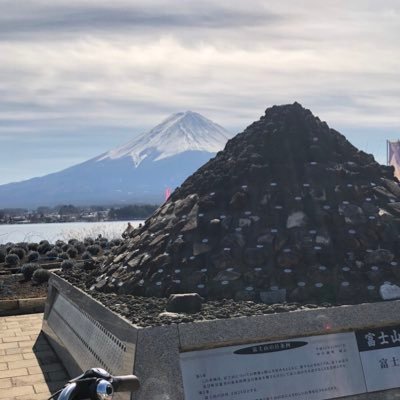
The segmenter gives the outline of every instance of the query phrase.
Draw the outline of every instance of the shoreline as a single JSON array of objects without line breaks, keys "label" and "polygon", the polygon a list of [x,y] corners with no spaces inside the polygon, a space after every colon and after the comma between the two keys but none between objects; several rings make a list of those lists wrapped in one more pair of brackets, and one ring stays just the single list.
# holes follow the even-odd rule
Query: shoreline
[{"label": "shoreline", "polygon": [[10,223],[6,222],[0,222],[0,226],[9,226],[16,225],[21,226],[34,225],[49,224],[80,223],[105,223],[122,222],[126,222],[145,221],[149,216],[148,217],[140,218],[120,219],[106,220],[90,221],[86,220],[68,221],[64,220],[54,221],[24,222],[16,222],[14,221]]},{"label": "shoreline", "polygon": [[126,220],[124,221],[111,221],[89,222],[80,221],[76,222],[35,223],[33,224],[4,224],[0,225],[0,246],[9,243],[29,242],[38,243],[43,240],[47,240],[53,244],[58,240],[67,241],[71,239],[76,239],[83,240],[87,237],[96,238],[100,235],[111,240],[121,238],[129,223],[134,227],[144,223],[144,220]]}]

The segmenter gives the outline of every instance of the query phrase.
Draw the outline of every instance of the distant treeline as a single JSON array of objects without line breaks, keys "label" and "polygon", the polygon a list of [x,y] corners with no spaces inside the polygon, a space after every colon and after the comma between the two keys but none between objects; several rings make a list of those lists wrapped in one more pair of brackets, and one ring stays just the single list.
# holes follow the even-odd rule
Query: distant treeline
[{"label": "distant treeline", "polygon": [[121,220],[128,219],[144,219],[150,216],[158,207],[157,205],[150,205],[144,204],[146,205],[130,205],[118,208],[111,208],[109,212],[109,219]]},{"label": "distant treeline", "polygon": [[77,207],[73,205],[68,204],[51,207],[41,206],[35,209],[15,208],[6,208],[0,209],[0,217],[7,215],[10,216],[18,216],[32,214],[41,214],[43,215],[57,213],[62,215],[66,214],[67,215],[78,214],[82,212],[89,211],[105,211],[111,207],[97,206],[93,206]]},{"label": "distant treeline", "polygon": [[26,217],[30,219],[35,218],[42,218],[51,215],[57,214],[61,216],[76,216],[79,220],[79,217],[88,213],[92,213],[101,214],[104,219],[113,220],[124,219],[144,219],[148,217],[157,209],[158,205],[148,204],[135,204],[123,206],[76,206],[69,204],[52,207],[39,207],[35,210],[31,210],[20,208],[8,208],[0,209],[0,221],[7,218]]}]

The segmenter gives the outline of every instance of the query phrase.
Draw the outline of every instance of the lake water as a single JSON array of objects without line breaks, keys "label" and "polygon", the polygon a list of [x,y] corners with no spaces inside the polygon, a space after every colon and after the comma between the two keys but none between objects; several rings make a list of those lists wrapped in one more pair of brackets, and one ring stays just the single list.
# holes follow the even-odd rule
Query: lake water
[{"label": "lake water", "polygon": [[[47,240],[54,243],[57,239],[66,241],[73,238],[81,240],[87,237],[96,237],[100,234],[108,239],[121,238],[121,234],[127,228],[127,221],[109,221],[105,222],[82,222],[64,223],[20,224],[10,225],[12,224],[0,225],[0,244],[4,244],[8,242],[38,242],[42,240]],[[134,228],[145,221],[130,221]]]}]

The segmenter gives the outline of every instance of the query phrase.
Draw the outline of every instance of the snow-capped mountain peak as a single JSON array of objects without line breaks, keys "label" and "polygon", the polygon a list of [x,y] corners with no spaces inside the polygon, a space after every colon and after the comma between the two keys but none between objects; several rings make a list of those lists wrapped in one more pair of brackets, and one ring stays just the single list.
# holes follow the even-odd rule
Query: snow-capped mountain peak
[{"label": "snow-capped mountain peak", "polygon": [[191,111],[174,113],[148,132],[141,135],[122,146],[113,149],[97,158],[97,162],[109,159],[113,160],[127,157],[131,157],[136,168],[147,158],[151,158],[154,162],[163,159],[188,151],[199,151],[215,153],[223,149],[230,135],[225,129],[199,114]]}]

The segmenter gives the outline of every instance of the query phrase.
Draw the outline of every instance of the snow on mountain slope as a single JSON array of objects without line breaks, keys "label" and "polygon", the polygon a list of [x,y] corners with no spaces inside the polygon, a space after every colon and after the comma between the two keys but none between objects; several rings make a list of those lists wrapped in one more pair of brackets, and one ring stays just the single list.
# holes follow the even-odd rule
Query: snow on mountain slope
[{"label": "snow on mountain slope", "polygon": [[75,165],[61,171],[25,181],[0,185],[0,208],[11,207],[33,207],[62,204],[87,205],[123,204],[147,202],[159,203],[163,201],[166,188],[174,189],[219,151],[222,150],[231,135],[220,126],[196,113],[189,111],[172,115],[147,133],[142,135],[122,146],[80,164]]},{"label": "snow on mountain slope", "polygon": [[186,151],[202,151],[215,153],[223,149],[230,135],[225,129],[199,114],[191,111],[177,113],[172,115],[148,132],[143,134],[124,145],[116,148],[96,158],[95,161],[102,161],[108,159],[114,160],[127,157],[131,157],[135,166],[138,167],[145,158],[156,161],[173,156]]}]

